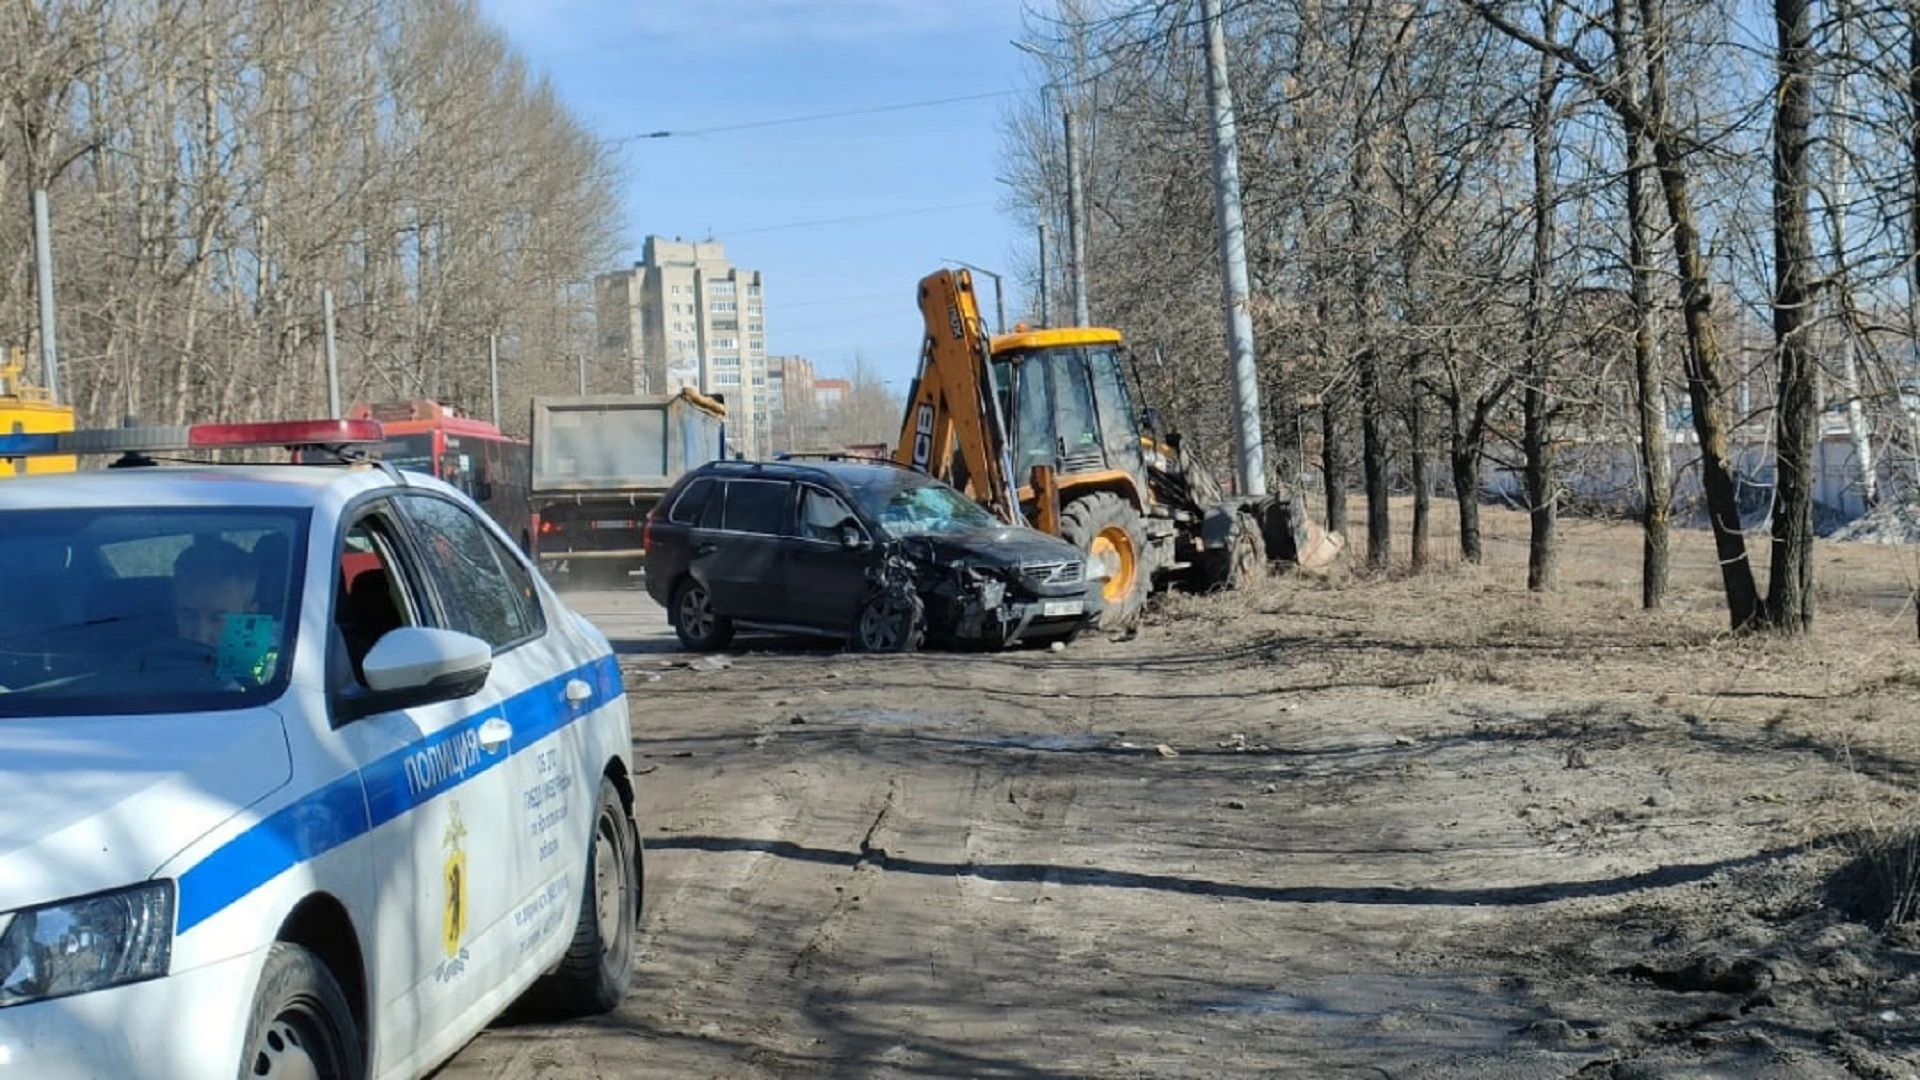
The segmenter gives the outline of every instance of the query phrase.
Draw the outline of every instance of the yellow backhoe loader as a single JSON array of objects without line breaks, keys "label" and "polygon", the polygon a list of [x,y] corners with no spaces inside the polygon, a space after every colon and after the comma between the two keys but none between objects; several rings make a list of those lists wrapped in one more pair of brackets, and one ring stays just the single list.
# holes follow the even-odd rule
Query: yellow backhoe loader
[{"label": "yellow backhoe loader", "polygon": [[941,270],[921,279],[918,297],[927,333],[894,456],[896,460],[952,483],[1008,522],[1026,524],[1076,543],[1105,577],[1103,627],[1124,627],[1136,620],[1150,592],[1179,581],[1204,589],[1231,587],[1267,570],[1269,563],[1320,567],[1337,557],[1340,541],[1318,529],[1292,497],[1230,497],[1183,448],[1178,434],[1159,437],[1151,410],[1138,412],[1123,372],[1124,337],[1115,329],[1088,327],[1024,330],[992,337],[986,335],[968,271]]},{"label": "yellow backhoe loader", "polygon": [[[75,427],[72,407],[54,403],[43,388],[25,386],[21,377],[23,368],[20,349],[14,348],[7,359],[0,362],[0,435],[53,434],[72,432]],[[77,458],[70,456],[37,456],[33,457],[0,457],[0,478],[21,474],[73,472],[77,467]]]}]

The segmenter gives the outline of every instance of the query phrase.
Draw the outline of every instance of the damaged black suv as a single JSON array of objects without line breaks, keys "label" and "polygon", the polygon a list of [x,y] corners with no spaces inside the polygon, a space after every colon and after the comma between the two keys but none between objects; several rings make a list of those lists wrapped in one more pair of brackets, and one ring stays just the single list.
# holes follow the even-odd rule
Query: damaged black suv
[{"label": "damaged black suv", "polygon": [[925,642],[997,646],[1073,637],[1094,624],[1101,609],[1098,579],[1090,576],[1088,560],[1074,545],[1034,530],[1005,524],[955,489],[916,471],[887,463],[835,458],[710,462],[689,472],[664,496],[648,516],[643,541],[648,592],[663,605],[681,642],[691,651],[722,649],[739,627],[842,638],[867,651],[907,651]]}]

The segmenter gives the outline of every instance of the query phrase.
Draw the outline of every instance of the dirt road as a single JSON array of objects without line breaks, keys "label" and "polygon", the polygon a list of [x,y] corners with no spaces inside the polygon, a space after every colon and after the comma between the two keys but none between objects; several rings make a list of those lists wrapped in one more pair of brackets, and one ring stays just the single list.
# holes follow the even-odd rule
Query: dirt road
[{"label": "dirt road", "polygon": [[636,593],[580,601],[627,644],[650,900],[636,988],[617,1014],[588,1024],[496,1026],[442,1071],[448,1080],[494,1077],[1899,1077],[1920,1075],[1920,953],[1884,908],[1919,896],[1899,864],[1920,748],[1920,664],[1911,615],[1848,609],[1847,590],[1878,595],[1899,584],[1900,555],[1837,555],[1815,643],[1727,642],[1702,553],[1663,614],[1638,612],[1632,532],[1575,525],[1562,594],[1541,599],[1516,588],[1512,547],[1495,549],[1495,569],[1453,568],[1415,580],[1281,581],[1247,595],[1169,601],[1135,640],[1000,655],[857,657],[785,644],[742,652],[721,672],[690,671]]}]

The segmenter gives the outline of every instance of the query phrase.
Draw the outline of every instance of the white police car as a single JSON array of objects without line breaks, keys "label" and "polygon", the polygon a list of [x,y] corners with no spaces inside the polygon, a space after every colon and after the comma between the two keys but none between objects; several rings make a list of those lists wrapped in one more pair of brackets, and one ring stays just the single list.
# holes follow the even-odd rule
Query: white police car
[{"label": "white police car", "polygon": [[[641,886],[627,711],[617,662],[604,635],[561,603],[502,532],[451,486],[375,464],[155,466],[136,454],[105,471],[0,478],[0,997],[0,1078],[420,1077],[518,999],[547,1011],[582,1013],[613,1008],[631,981]],[[215,446],[341,447],[380,439],[378,423],[330,421],[0,436],[0,456],[130,450],[148,454]]]}]

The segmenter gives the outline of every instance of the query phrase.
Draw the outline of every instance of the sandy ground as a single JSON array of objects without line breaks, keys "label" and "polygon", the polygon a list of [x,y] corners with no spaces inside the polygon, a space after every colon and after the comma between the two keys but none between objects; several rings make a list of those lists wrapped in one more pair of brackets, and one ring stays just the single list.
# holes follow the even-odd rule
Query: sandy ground
[{"label": "sandy ground", "polygon": [[441,1071],[446,1080],[492,1077],[1920,1077],[1920,939],[1904,921],[1920,904],[1911,854],[1920,753],[1920,651],[1909,597],[1920,566],[1914,548],[1822,545],[1817,634],[1809,641],[1728,639],[1707,537],[1682,535],[1670,605],[1656,614],[1638,609],[1639,536],[1633,525],[1567,521],[1559,592],[1524,591],[1524,518],[1489,510],[1490,561],[1421,575],[1286,577],[1231,596],[1167,598],[1135,640],[1082,642],[1062,652],[864,657],[776,642],[749,643],[724,671],[692,671],[639,591],[579,598],[624,645],[639,765],[649,904],[636,987],[617,1013],[588,1024],[496,1026]]}]

